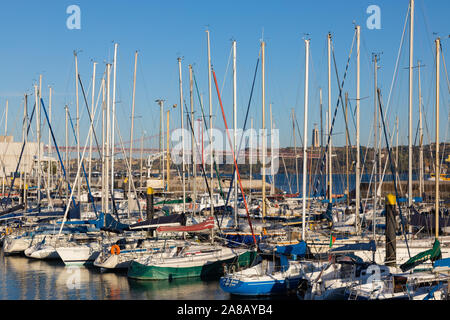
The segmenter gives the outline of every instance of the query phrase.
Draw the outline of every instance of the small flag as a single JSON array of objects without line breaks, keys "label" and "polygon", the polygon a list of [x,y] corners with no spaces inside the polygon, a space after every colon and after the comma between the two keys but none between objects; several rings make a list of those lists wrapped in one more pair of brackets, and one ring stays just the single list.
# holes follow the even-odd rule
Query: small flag
[{"label": "small flag", "polygon": [[333,245],[336,239],[336,237],[332,235],[330,235],[330,243],[329,247],[331,248]]}]

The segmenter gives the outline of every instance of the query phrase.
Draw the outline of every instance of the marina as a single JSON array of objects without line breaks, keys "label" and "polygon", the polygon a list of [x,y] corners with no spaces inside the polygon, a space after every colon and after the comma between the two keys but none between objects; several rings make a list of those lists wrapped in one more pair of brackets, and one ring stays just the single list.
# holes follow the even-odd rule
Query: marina
[{"label": "marina", "polygon": [[[319,35],[306,33],[297,42],[299,52],[295,59],[295,84],[284,74],[281,97],[277,87],[281,77],[273,69],[282,59],[276,52],[279,39],[271,33],[254,38],[256,50],[233,38],[224,45],[222,32],[208,26],[199,33],[189,33],[198,43],[172,57],[173,46],[155,61],[145,55],[156,48],[134,49],[142,44],[136,37],[127,42],[121,32],[108,30],[106,37],[121,38],[98,47],[78,39],[63,45],[78,47],[70,54],[60,50],[67,78],[44,71],[49,60],[36,58],[37,67],[19,98],[0,92],[0,102],[7,100],[0,123],[5,129],[0,138],[0,177],[2,181],[0,203],[0,300],[99,300],[296,301],[333,301],[450,300],[450,154],[448,134],[450,90],[446,62],[449,25],[438,33],[429,33],[425,10],[416,0],[402,0],[391,7],[405,15],[388,40],[399,45],[398,50],[374,39],[362,21],[353,20],[352,26]],[[83,40],[86,34],[74,25],[84,4],[70,6],[66,33],[78,29]],[[0,81],[5,90],[22,90],[22,83],[16,89]],[[137,4],[140,9],[153,7],[163,4]],[[436,4],[427,4],[437,16]],[[382,54],[375,50],[393,51]]]}]

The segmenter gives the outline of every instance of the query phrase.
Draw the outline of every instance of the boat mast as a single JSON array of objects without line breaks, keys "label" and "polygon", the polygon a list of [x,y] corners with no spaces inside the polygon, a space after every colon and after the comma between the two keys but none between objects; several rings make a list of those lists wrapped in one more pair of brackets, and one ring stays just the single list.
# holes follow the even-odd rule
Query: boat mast
[{"label": "boat mast", "polygon": [[[76,125],[77,131],[76,129],[77,149],[77,166],[80,166],[80,141],[79,132],[80,134],[79,127],[79,91],[78,86],[79,88],[78,81],[78,64],[77,53],[78,52],[74,51],[75,65],[75,72],[76,102]],[[78,202],[80,201],[81,187],[80,180],[82,179],[78,179],[77,186],[77,198]]]},{"label": "boat mast", "polygon": [[[92,118],[94,115],[94,111],[95,91],[95,87],[96,71],[96,67],[97,63],[93,61],[93,67],[92,86],[91,106],[91,112]],[[92,133],[89,138],[90,142],[89,143],[89,157],[88,180],[89,186],[91,186],[92,168]]]},{"label": "boat mast", "polygon": [[[69,106],[65,105],[65,143],[66,145],[65,158],[67,174],[67,186],[70,184],[70,169],[69,150],[68,131],[68,107]],[[66,186],[66,202],[68,202],[69,196],[68,191],[69,193],[69,189]]]},{"label": "boat mast", "polygon": [[209,137],[210,143],[210,186],[211,184],[210,192],[211,210],[210,212],[212,217],[214,214],[214,204],[213,197],[214,193],[213,168],[213,153],[212,132],[213,128],[212,123],[213,125],[212,118],[212,94],[211,71],[211,64],[210,43],[210,39],[209,30],[206,30],[207,36],[207,46],[208,68],[208,80],[209,102],[209,127],[210,133]]},{"label": "boat mast", "polygon": [[[346,181],[346,186],[347,186],[346,190],[347,200],[347,209],[350,205],[350,193],[349,174],[349,148],[348,144],[349,144],[348,138],[349,138],[348,134],[346,133]],[[347,125],[348,123],[348,92],[346,92],[345,95],[345,121]]]},{"label": "boat mast", "polygon": [[294,145],[294,155],[295,159],[296,177],[297,189],[297,193],[299,193],[299,184],[298,165],[298,161],[296,145],[296,141],[295,124],[295,109],[292,109],[292,115],[293,127]]},{"label": "boat mast", "polygon": [[[233,145],[234,153],[236,156],[236,165],[238,161],[237,148],[237,81],[236,58],[236,42],[234,39],[232,43],[233,57],[233,124],[234,122]],[[238,201],[237,168],[235,168],[234,172],[234,176],[233,180],[234,184],[233,189],[234,187],[234,222],[235,228],[237,228],[238,220],[237,216],[238,210]]]},{"label": "boat mast", "polygon": [[412,135],[412,123],[413,89],[413,55],[414,33],[414,0],[410,0],[410,37],[409,60],[409,95],[408,99],[409,103],[409,137],[409,150],[408,173],[408,206],[411,207],[413,194],[412,193],[412,164],[413,158]]},{"label": "boat mast", "polygon": [[357,38],[357,78],[356,101],[356,112],[357,116],[356,123],[357,121],[356,138],[356,198],[356,205],[355,216],[356,232],[359,236],[360,230],[360,221],[359,217],[360,205],[360,30],[361,32],[360,25],[356,26]]},{"label": "boat mast", "polygon": [[[106,162],[105,183],[105,189],[106,209],[106,213],[109,213],[109,203],[108,199],[109,189],[109,171],[111,151],[110,150],[111,127],[110,110],[110,82],[111,64],[107,63],[107,91],[106,122]],[[112,198],[114,193],[112,193],[111,196]],[[111,197],[111,201],[113,200]]]},{"label": "boat mast", "polygon": [[[133,87],[132,100],[131,121],[130,142],[130,149],[129,156],[130,172],[128,173],[130,177],[128,180],[128,214],[130,215],[131,182],[131,177],[133,173],[132,171],[132,167],[133,157],[132,158],[133,150],[133,141],[134,125],[135,103],[136,80],[138,51],[135,51],[134,75],[133,78]],[[138,200],[137,198],[136,201]]]},{"label": "boat mast", "polygon": [[273,144],[273,135],[272,137],[273,131],[273,125],[272,108],[272,104],[271,102],[269,106],[270,108],[270,120],[271,134],[270,132],[271,140],[271,174],[272,178],[271,189],[270,193],[273,195],[275,192],[275,178],[273,162],[274,163]]},{"label": "boat mast", "polygon": [[166,167],[167,173],[167,192],[170,192],[170,146],[169,142],[170,138],[170,128],[169,130],[170,124],[170,110],[167,110],[167,117],[166,115],[167,127],[167,154],[166,159],[167,163]]},{"label": "boat mast", "polygon": [[250,160],[249,158],[250,174],[250,182],[249,199],[249,203],[251,198],[252,192],[252,173],[253,155],[253,134],[254,136],[253,127],[253,117],[251,117],[251,125],[250,144],[249,153]]},{"label": "boat mast", "polygon": [[196,202],[197,192],[197,183],[196,160],[196,147],[197,145],[195,141],[195,137],[194,132],[195,128],[194,117],[194,106],[193,83],[193,74],[192,65],[189,65],[189,71],[190,93],[190,102],[191,114],[191,118],[190,122],[192,126],[191,139],[192,161],[192,166],[193,184],[194,182],[193,189],[193,200],[192,198],[193,204],[192,209],[194,214],[196,208],[195,207],[197,200]]},{"label": "boat mast", "polygon": [[378,62],[378,58],[377,54],[373,54],[374,68],[374,160],[373,164],[374,168],[374,178],[373,197],[374,197],[373,201],[372,226],[374,238],[375,238],[375,222],[377,203],[377,188],[378,172],[377,168],[378,166],[377,159],[378,153],[377,155],[378,139],[378,117],[377,94],[378,84],[377,80]]},{"label": "boat mast", "polygon": [[101,161],[102,165],[102,174],[101,178],[102,188],[102,212],[105,212],[107,204],[107,189],[105,186],[105,180],[107,180],[108,175],[107,177],[105,166],[105,160],[106,162],[105,153],[105,144],[106,140],[105,139],[106,133],[105,116],[106,118],[105,112],[106,114],[106,92],[105,79],[103,76],[102,81],[102,157]]},{"label": "boat mast", "polygon": [[[52,88],[53,87],[49,86],[49,115],[48,113],[49,121],[49,128],[48,133],[49,131],[48,138],[48,149],[47,153],[49,158],[48,160],[47,169],[47,179],[49,188],[50,190],[52,186],[51,181],[52,174],[51,176],[51,161],[50,157],[51,143],[51,132],[50,128],[52,119]],[[6,136],[6,131],[5,134]]]},{"label": "boat mast", "polygon": [[[23,135],[22,139],[25,146],[27,142],[27,135],[28,117],[27,112],[28,96],[29,95],[25,94],[24,99],[24,110],[23,131]],[[23,188],[23,198],[26,206],[25,198],[26,200],[27,186],[27,173],[29,169],[29,163],[25,162],[24,161],[23,168],[23,175],[24,179]],[[27,209],[25,206],[25,210]]]},{"label": "boat mast", "polygon": [[[40,209],[41,197],[41,189],[40,191],[41,183],[41,173],[40,169],[41,161],[41,150],[40,143],[41,145],[40,118],[40,99],[41,95],[40,90],[38,93],[38,89],[36,84],[35,86],[36,108],[37,108],[36,117],[37,115],[36,119],[38,150],[38,159],[37,172],[38,176],[37,191],[38,206]],[[41,86],[42,74],[39,81],[40,83],[39,87],[41,88]]]},{"label": "boat mast", "polygon": [[310,40],[305,38],[305,83],[304,106],[304,132],[303,155],[303,184],[302,186],[303,190],[302,213],[303,213],[302,218],[302,240],[305,240],[306,222],[306,193],[307,187],[306,189],[307,177],[307,136],[308,114],[308,108],[309,76],[309,50]]},{"label": "boat mast", "polygon": [[112,112],[111,135],[111,185],[112,197],[114,198],[114,166],[115,144],[115,131],[116,103],[116,82],[117,60],[117,51],[118,45],[116,42],[114,45],[114,54],[113,69],[114,67],[113,74],[113,91]]},{"label": "boat mast", "polygon": [[328,158],[329,166],[328,164],[329,176],[328,182],[329,184],[329,202],[332,203],[332,193],[333,195],[332,188],[333,181],[332,176],[332,148],[331,125],[331,33],[328,33],[327,39],[328,49],[328,116],[329,118],[328,123],[329,143],[328,154]]},{"label": "boat mast", "polygon": [[419,193],[420,197],[423,197],[424,191],[424,178],[423,157],[423,132],[422,111],[422,105],[421,84],[421,75],[420,71],[421,65],[420,61],[418,61],[418,77],[419,105],[419,159]]},{"label": "boat mast", "polygon": [[185,186],[185,154],[184,135],[183,104],[183,100],[182,79],[181,58],[180,57],[176,60],[178,60],[179,74],[179,79],[180,101],[180,112],[181,122],[182,144],[182,177],[183,199],[183,213],[185,213],[186,208],[185,197],[186,193]]},{"label": "boat mast", "polygon": [[262,60],[261,58],[262,68],[262,150],[262,173],[261,171],[262,177],[262,218],[265,219],[266,213],[266,194],[265,183],[266,175],[265,171],[266,151],[266,146],[265,123],[265,43],[262,39],[261,44],[261,52]]},{"label": "boat mast", "polygon": [[436,127],[435,131],[436,139],[435,162],[435,238],[438,239],[439,235],[439,190],[440,170],[439,147],[439,96],[440,74],[440,46],[441,46],[440,42],[440,38],[435,39],[436,53],[436,110],[435,108],[436,116]]}]

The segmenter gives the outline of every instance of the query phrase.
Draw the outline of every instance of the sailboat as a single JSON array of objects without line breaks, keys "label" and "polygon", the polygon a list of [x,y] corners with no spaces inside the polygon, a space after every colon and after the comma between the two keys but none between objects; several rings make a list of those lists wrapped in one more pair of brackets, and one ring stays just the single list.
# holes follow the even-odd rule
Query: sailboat
[{"label": "sailboat", "polygon": [[[301,242],[297,244],[285,246],[277,246],[274,254],[279,258],[276,260],[260,259],[260,262],[244,270],[236,271],[236,266],[232,266],[224,276],[220,278],[220,288],[224,291],[232,295],[247,296],[261,296],[284,295],[296,290],[304,275],[302,261],[296,261],[297,257],[304,257],[307,251],[306,242]],[[296,257],[292,259],[288,259],[288,257]]]},{"label": "sailboat", "polygon": [[255,251],[246,249],[236,248],[230,248],[219,245],[212,244],[210,245],[190,243],[184,245],[175,247],[170,251],[157,254],[153,254],[142,259],[133,260],[129,267],[127,275],[130,278],[144,280],[169,280],[177,278],[186,278],[199,277],[203,279],[218,277],[224,273],[224,264],[235,264],[241,267],[250,265],[255,255]]}]

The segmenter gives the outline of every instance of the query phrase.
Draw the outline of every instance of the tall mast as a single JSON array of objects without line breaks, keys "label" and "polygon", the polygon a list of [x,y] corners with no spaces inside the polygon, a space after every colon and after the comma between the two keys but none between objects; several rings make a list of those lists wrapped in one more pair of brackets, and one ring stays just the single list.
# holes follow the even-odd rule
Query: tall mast
[{"label": "tall mast", "polygon": [[436,53],[436,110],[435,108],[436,116],[435,132],[436,138],[435,165],[435,210],[435,238],[438,239],[439,235],[439,190],[440,170],[439,147],[439,96],[440,74],[440,38],[435,39]]},{"label": "tall mast", "polygon": [[299,184],[298,165],[298,161],[296,145],[296,141],[295,122],[295,109],[292,109],[292,115],[293,127],[294,145],[294,151],[295,163],[296,175],[297,191],[295,192],[299,193]]},{"label": "tall mast", "polygon": [[170,110],[167,110],[167,115],[166,119],[167,123],[167,151],[166,149],[167,154],[166,158],[167,163],[166,167],[167,173],[167,192],[170,192],[170,143],[169,145],[170,137],[170,127],[169,129],[170,123]]},{"label": "tall mast", "polygon": [[39,86],[39,91],[37,91],[37,87],[35,87],[36,96],[37,118],[36,117],[37,125],[37,130],[38,152],[38,182],[37,186],[38,198],[38,206],[40,206],[41,200],[41,189],[40,191],[41,185],[41,121],[40,117],[41,99],[42,77],[42,75],[40,75]]},{"label": "tall mast", "polygon": [[102,157],[101,161],[102,165],[102,174],[101,178],[102,188],[102,212],[105,212],[107,204],[107,189],[105,185],[105,180],[107,180],[106,168],[105,163],[107,161],[105,156],[106,140],[106,127],[105,123],[106,113],[106,90],[105,79],[103,76],[102,81]]},{"label": "tall mast", "polygon": [[[91,112],[92,118],[94,115],[94,111],[95,89],[96,69],[96,62],[93,62],[93,67],[92,86],[91,105]],[[88,177],[88,182],[91,187],[92,167],[92,133],[89,138],[89,163],[88,172],[89,170]]]},{"label": "tall mast", "polygon": [[329,184],[329,200],[331,204],[332,202],[332,193],[333,195],[332,188],[333,183],[332,174],[332,148],[331,125],[331,33],[328,33],[327,39],[328,49],[328,118],[329,116],[328,125],[329,141],[328,156],[329,166],[328,164],[329,176],[328,182]]},{"label": "tall mast", "polygon": [[303,213],[302,218],[302,240],[305,240],[306,222],[306,194],[307,190],[306,186],[307,180],[307,138],[308,116],[308,104],[309,82],[309,50],[310,40],[306,38],[305,43],[305,82],[304,105],[304,132],[303,155],[303,190],[302,213]]},{"label": "tall mast", "polygon": [[179,75],[179,79],[180,101],[180,114],[181,122],[182,144],[182,177],[183,199],[183,212],[184,214],[186,208],[185,197],[186,192],[185,187],[185,152],[184,131],[184,127],[183,106],[183,100],[182,79],[181,58],[178,58]]},{"label": "tall mast", "polygon": [[266,145],[265,122],[265,42],[261,40],[261,52],[262,60],[261,58],[262,68],[262,173],[261,171],[262,177],[262,216],[264,220],[266,213],[266,191],[265,186],[266,174],[265,170],[266,152]]},{"label": "tall mast", "polygon": [[[22,140],[25,145],[26,145],[27,141],[27,131],[28,121],[27,108],[28,100],[28,96],[29,95],[25,94],[24,99],[24,114],[23,129]],[[23,198],[24,200],[26,196],[27,182],[27,173],[29,169],[29,163],[25,162],[23,165],[23,175],[24,179],[23,188]],[[25,209],[27,209],[26,206]]]},{"label": "tall mast", "polygon": [[115,132],[116,104],[116,85],[117,63],[117,51],[118,45],[119,44],[115,43],[114,48],[114,58],[113,65],[114,63],[113,77],[113,91],[112,112],[111,135],[111,185],[112,197],[114,197],[114,166],[115,144]]},{"label": "tall mast", "polygon": [[[233,145],[234,153],[236,156],[236,163],[238,162],[237,147],[237,81],[236,58],[236,41],[232,41],[233,59],[233,124],[234,122]],[[234,180],[234,200],[235,198],[234,207],[234,220],[235,226],[237,229],[238,218],[237,220],[238,204],[238,197],[237,172],[237,168],[235,168],[234,177],[233,182]]]},{"label": "tall mast", "polygon": [[374,160],[373,164],[374,166],[374,176],[373,199],[374,200],[373,207],[372,226],[374,237],[375,235],[375,220],[377,204],[377,185],[378,173],[377,169],[378,163],[377,163],[378,131],[378,122],[377,91],[378,87],[377,82],[378,58],[375,53],[373,57],[374,65]]},{"label": "tall mast", "polygon": [[413,133],[412,131],[413,93],[413,54],[414,32],[414,0],[410,0],[410,37],[409,60],[409,95],[408,99],[409,103],[409,129],[408,133],[409,145],[408,178],[408,206],[411,207],[413,194],[412,193],[412,166],[413,156],[412,137]]},{"label": "tall mast", "polygon": [[211,189],[210,187],[211,211],[211,216],[215,215],[214,214],[214,209],[213,196],[214,192],[213,169],[213,154],[212,131],[212,94],[211,71],[211,62],[210,43],[210,39],[209,30],[206,30],[207,36],[207,45],[208,67],[208,80],[209,102],[209,127],[210,133],[209,137],[210,143],[210,183]]},{"label": "tall mast", "polygon": [[[111,127],[110,110],[111,109],[110,102],[110,82],[111,64],[107,64],[107,85],[106,102],[107,100],[106,109],[106,144],[105,142],[106,148],[106,170],[104,179],[105,181],[105,194],[104,194],[106,201],[106,213],[109,213],[109,203],[108,199],[109,189],[109,171],[111,151],[110,150]],[[113,192],[111,196],[113,196]]]},{"label": "tall mast", "polygon": [[424,178],[423,157],[423,132],[422,111],[422,105],[421,84],[421,74],[420,72],[421,64],[419,60],[418,65],[418,77],[419,83],[418,81],[419,101],[419,147],[420,145],[419,152],[419,193],[420,197],[422,197],[424,192]]},{"label": "tall mast", "polygon": [[[71,182],[70,181],[70,167],[69,150],[68,131],[68,107],[69,106],[65,105],[65,142],[66,146],[65,159],[65,163],[67,174],[67,183]],[[65,201],[68,201],[69,194],[68,193],[69,191],[67,186],[66,189],[66,194],[67,200]]]},{"label": "tall mast", "polygon": [[[143,173],[142,175],[143,169],[143,146],[144,134],[142,134],[140,141],[140,174],[140,181],[139,185],[141,189],[143,184],[142,181]],[[163,185],[163,190],[164,188],[164,183]]]},{"label": "tall mast", "polygon": [[355,219],[356,227],[356,233],[359,234],[360,232],[360,223],[359,219],[360,203],[360,30],[360,26],[356,26],[357,36],[357,78],[356,101],[356,112],[357,116],[356,123],[357,121],[356,136],[356,170],[356,209],[355,213],[356,221]]},{"label": "tall mast", "polygon": [[5,118],[5,138],[7,135],[8,119],[8,100],[6,100]]},{"label": "tall mast", "polygon": [[[346,138],[346,187],[347,203],[347,207],[351,206],[350,205],[350,193],[349,174],[349,148],[348,143],[349,145],[349,137],[347,133],[345,134]],[[347,125],[348,123],[348,92],[346,92],[345,95],[345,121]]]},{"label": "tall mast", "polygon": [[322,88],[319,88],[319,92],[320,110],[319,109],[320,117],[320,147],[323,148],[323,114],[322,110],[323,106],[322,93]]},{"label": "tall mast", "polygon": [[191,118],[190,122],[192,126],[191,137],[192,162],[192,172],[194,185],[193,186],[193,193],[194,191],[193,200],[193,212],[195,212],[195,208],[197,193],[197,184],[196,161],[196,146],[194,132],[195,128],[194,117],[194,106],[193,83],[193,74],[192,65],[189,65],[189,71],[190,93],[190,103],[191,113],[190,118]]},{"label": "tall mast", "polygon": [[269,106],[270,108],[270,119],[271,135],[270,133],[271,139],[271,174],[272,178],[271,189],[270,193],[273,194],[275,193],[275,178],[273,162],[274,163],[273,143],[273,135],[272,137],[273,131],[273,123],[272,108],[272,104],[271,102]]},{"label": "tall mast", "polygon": [[[135,51],[134,75],[133,78],[133,89],[132,100],[131,121],[130,142],[129,162],[130,168],[128,183],[128,201],[130,201],[131,187],[131,183],[132,169],[133,155],[132,157],[133,151],[133,141],[134,125],[135,103],[136,80],[138,51]],[[129,211],[128,209],[128,213],[130,213]]]},{"label": "tall mast", "polygon": [[[78,81],[78,62],[77,55],[76,51],[74,51],[75,63],[75,77],[76,99],[76,128],[77,150],[77,166],[80,166],[80,138],[79,121],[80,117],[79,112],[79,91],[78,86],[79,88]],[[78,179],[77,182],[77,200],[80,201],[81,189],[81,185],[80,180],[82,179]]]},{"label": "tall mast", "polygon": [[[249,198],[251,198],[252,190],[252,174],[253,156],[253,134],[253,117],[251,117],[251,129],[250,142],[250,146],[249,150],[250,154],[249,153],[250,159],[249,158],[250,173],[250,185]],[[250,202],[250,199],[249,200]]]},{"label": "tall mast", "polygon": [[49,87],[49,121],[50,125],[49,125],[48,144],[48,152],[47,152],[49,159],[48,158],[47,173],[47,179],[49,188],[51,188],[51,161],[50,157],[51,147],[51,134],[50,127],[51,123],[52,97],[52,87]]}]

